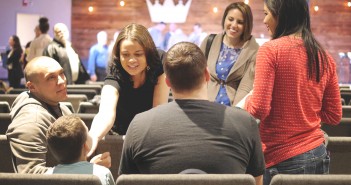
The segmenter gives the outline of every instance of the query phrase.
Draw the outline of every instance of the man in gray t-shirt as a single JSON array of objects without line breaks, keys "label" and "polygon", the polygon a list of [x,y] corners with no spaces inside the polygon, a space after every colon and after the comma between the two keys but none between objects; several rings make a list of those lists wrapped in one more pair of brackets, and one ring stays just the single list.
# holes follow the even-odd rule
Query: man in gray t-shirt
[{"label": "man in gray t-shirt", "polygon": [[119,174],[175,174],[187,169],[198,169],[210,174],[250,174],[255,177],[257,184],[261,184],[265,166],[257,124],[254,118],[244,111],[238,108],[229,107],[208,101],[207,94],[207,83],[210,78],[205,57],[199,48],[194,44],[187,42],[181,42],[172,47],[167,54],[164,69],[167,77],[166,82],[171,88],[175,101],[154,108],[148,111],[138,114],[131,123],[127,132],[123,149]]}]

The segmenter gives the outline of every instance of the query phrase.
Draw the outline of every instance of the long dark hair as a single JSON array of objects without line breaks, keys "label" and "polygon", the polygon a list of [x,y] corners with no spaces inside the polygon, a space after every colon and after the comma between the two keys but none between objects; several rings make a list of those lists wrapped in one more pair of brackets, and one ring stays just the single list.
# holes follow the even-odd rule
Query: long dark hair
[{"label": "long dark hair", "polygon": [[310,26],[310,20],[309,9],[308,4],[306,0],[264,0],[267,7],[277,21],[277,26],[273,34],[272,39],[276,39],[281,37],[290,35],[295,33],[300,32],[305,46],[308,60],[308,76],[310,80],[315,76],[318,83],[323,75],[324,71],[328,66],[327,56],[325,51],[319,42],[315,38],[312,33]]},{"label": "long dark hair", "polygon": [[20,41],[18,36],[14,35],[11,36],[14,42],[13,50],[20,50],[22,53],[22,49]]},{"label": "long dark hair", "polygon": [[120,46],[122,41],[126,39],[137,41],[141,45],[144,50],[146,58],[147,64],[149,68],[146,73],[146,79],[150,81],[151,83],[156,84],[157,82],[157,78],[156,71],[157,67],[161,64],[161,60],[155,45],[153,41],[151,36],[148,31],[144,26],[137,24],[132,23],[128,25],[122,29],[117,38],[113,50],[113,60],[109,64],[110,75],[111,74],[115,76],[124,82],[129,82],[132,86],[132,82],[130,76],[124,69],[121,64],[120,57]]}]

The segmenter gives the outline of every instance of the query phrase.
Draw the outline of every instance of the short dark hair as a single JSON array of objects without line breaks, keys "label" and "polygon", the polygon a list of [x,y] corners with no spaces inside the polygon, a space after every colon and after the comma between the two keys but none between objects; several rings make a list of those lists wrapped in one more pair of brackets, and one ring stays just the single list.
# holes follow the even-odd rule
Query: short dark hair
[{"label": "short dark hair", "polygon": [[47,139],[48,147],[56,159],[62,164],[70,164],[78,161],[81,155],[82,150],[83,146],[87,139],[87,130],[84,125],[83,121],[76,115],[68,115],[66,116],[62,116],[55,121],[49,128],[46,135]]},{"label": "short dark hair", "polygon": [[42,33],[47,33],[49,29],[49,22],[48,18],[44,17],[41,17],[39,20],[39,28]]},{"label": "short dark hair", "polygon": [[246,4],[243,2],[235,2],[228,5],[225,10],[222,19],[222,27],[224,30],[224,24],[227,16],[230,10],[237,9],[243,14],[244,22],[244,27],[243,32],[240,38],[242,41],[246,41],[250,39],[251,37],[253,26],[253,17],[252,12],[250,6]]},{"label": "short dark hair", "polygon": [[172,87],[172,90],[176,92],[189,91],[199,88],[201,86],[204,79],[204,73],[207,67],[206,59],[203,53],[200,48],[196,45],[192,43],[188,42],[181,42],[176,44],[169,49],[167,53],[166,58],[164,65],[164,70],[166,75],[169,80]]}]

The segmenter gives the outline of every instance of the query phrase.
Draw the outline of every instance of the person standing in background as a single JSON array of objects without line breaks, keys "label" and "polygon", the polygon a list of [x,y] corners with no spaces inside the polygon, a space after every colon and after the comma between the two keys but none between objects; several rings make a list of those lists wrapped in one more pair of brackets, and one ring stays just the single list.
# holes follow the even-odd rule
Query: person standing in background
[{"label": "person standing in background", "polygon": [[[24,55],[23,54],[21,60],[23,63],[23,69],[24,69],[29,61],[27,59],[28,53],[29,55],[30,46],[32,41],[30,41],[26,44],[25,48]],[[41,33],[39,27],[39,25],[37,25],[34,30],[35,36],[35,38],[34,39],[39,37]]]},{"label": "person standing in background", "polygon": [[100,31],[97,35],[97,39],[98,43],[92,46],[89,52],[88,68],[88,72],[90,75],[90,80],[95,81],[104,81],[104,80],[106,76],[106,69],[108,64],[109,54],[107,42],[107,33],[104,31]]},{"label": "person standing in background", "polygon": [[41,17],[39,20],[39,28],[41,33],[39,37],[35,38],[31,43],[29,48],[29,52],[26,60],[29,61],[30,61],[34,58],[40,56],[44,55],[43,54],[44,49],[49,45],[52,40],[52,39],[48,34],[49,26],[49,22],[48,18],[44,17]]},{"label": "person standing in background", "polygon": [[159,23],[154,26],[149,28],[148,30],[157,48],[160,49],[165,50],[164,46],[163,48],[164,42],[164,37],[163,32],[166,27],[166,24],[163,22],[161,22]]},{"label": "person standing in background", "polygon": [[203,40],[207,35],[205,32],[203,32],[202,28],[200,23],[195,23],[193,27],[193,31],[190,35],[188,40],[193,43],[197,45],[198,46],[200,46]]},{"label": "person standing in background", "polygon": [[69,40],[69,31],[66,25],[62,23],[57,23],[54,27],[54,38],[53,40],[44,51],[43,54],[44,56],[48,56],[56,60],[62,67],[67,80],[67,84],[71,84],[76,83],[84,84],[89,77],[85,69],[80,60],[78,55],[71,46],[71,42]]},{"label": "person standing in background", "polygon": [[7,52],[7,58],[8,56],[7,62],[8,76],[9,86],[15,88],[20,88],[20,84],[21,80],[24,76],[22,67],[20,61],[23,51],[21,47],[20,41],[18,37],[19,36],[14,35],[9,38],[9,45],[11,49],[8,51]]},{"label": "person standing in background", "polygon": [[[251,9],[248,5],[243,2],[234,2],[226,7],[222,20],[223,33],[217,34],[214,38],[209,50],[207,63],[210,71],[211,79],[208,85],[209,100],[212,101],[229,106],[234,106],[252,90],[253,86],[256,55],[259,46],[253,36],[251,35],[253,26],[253,17]],[[201,45],[202,52],[206,53],[207,43],[209,37],[206,37]]]}]

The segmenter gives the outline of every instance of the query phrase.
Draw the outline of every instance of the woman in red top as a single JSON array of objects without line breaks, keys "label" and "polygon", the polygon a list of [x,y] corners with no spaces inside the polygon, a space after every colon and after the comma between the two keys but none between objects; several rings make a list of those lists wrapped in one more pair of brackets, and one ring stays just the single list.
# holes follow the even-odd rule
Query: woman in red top
[{"label": "woman in red top", "polygon": [[324,142],[324,136],[319,123],[338,124],[342,115],[342,110],[335,63],[332,58],[315,39],[310,28],[309,8],[306,0],[264,0],[264,11],[265,15],[264,22],[272,36],[272,40],[264,44],[258,51],[256,63],[256,70],[252,95],[247,98],[245,108],[255,117],[261,120],[260,129],[267,170],[264,176],[264,184],[269,184],[271,177],[276,174],[324,174],[329,172],[329,159]]}]

